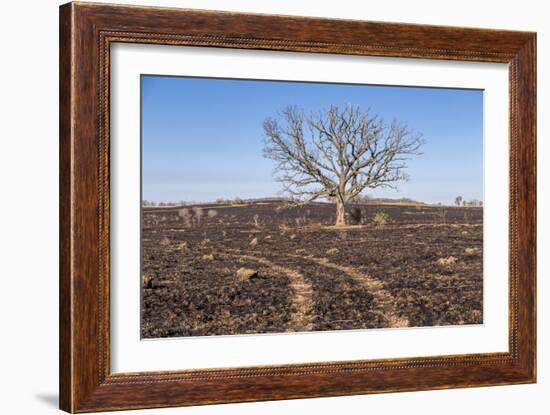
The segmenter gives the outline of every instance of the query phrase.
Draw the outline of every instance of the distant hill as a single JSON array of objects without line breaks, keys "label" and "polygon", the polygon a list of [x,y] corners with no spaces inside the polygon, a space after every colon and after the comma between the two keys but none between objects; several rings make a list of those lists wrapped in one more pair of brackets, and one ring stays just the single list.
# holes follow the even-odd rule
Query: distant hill
[{"label": "distant hill", "polygon": [[415,205],[428,205],[427,203],[418,201],[410,198],[380,198],[364,197],[360,197],[355,200],[351,203],[360,204],[392,204]]},{"label": "distant hill", "polygon": [[[291,202],[291,198],[279,197],[272,197],[254,198],[242,199],[237,197],[232,199],[218,199],[212,202],[168,202],[152,203],[147,201],[143,201],[143,206],[154,207],[166,207],[189,206],[197,205],[212,206],[223,204],[243,204],[266,203],[282,203],[280,204]],[[429,205],[428,203],[422,202],[409,198],[375,198],[362,196],[355,199],[349,204],[383,204],[406,205]],[[316,201],[312,203],[333,203],[328,201]]]}]

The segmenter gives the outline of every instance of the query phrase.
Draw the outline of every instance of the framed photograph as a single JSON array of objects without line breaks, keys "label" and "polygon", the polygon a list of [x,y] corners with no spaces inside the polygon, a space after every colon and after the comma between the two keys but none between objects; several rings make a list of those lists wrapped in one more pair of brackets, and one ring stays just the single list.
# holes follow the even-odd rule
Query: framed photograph
[{"label": "framed photograph", "polygon": [[60,7],[60,407],[68,413],[528,383],[536,382],[535,266],[536,238],[536,34],[525,32],[81,3],[70,3]]}]

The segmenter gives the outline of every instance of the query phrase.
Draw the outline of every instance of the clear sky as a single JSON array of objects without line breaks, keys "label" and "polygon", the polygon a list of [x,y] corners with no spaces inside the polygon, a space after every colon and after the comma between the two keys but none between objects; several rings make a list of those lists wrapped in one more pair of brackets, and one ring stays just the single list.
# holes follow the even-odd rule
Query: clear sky
[{"label": "clear sky", "polygon": [[409,161],[409,181],[400,183],[397,191],[386,189],[367,190],[366,194],[376,197],[407,197],[421,201],[435,203],[452,203],[457,195],[461,195],[465,198],[483,200],[483,91],[475,90],[290,82],[154,76],[144,74],[141,79],[142,96],[142,195],[144,200],[159,202],[194,201],[199,202],[212,201],[218,198],[250,198],[280,195],[280,184],[274,180],[272,161],[263,157],[263,122],[266,117],[277,117],[277,112],[289,105],[301,107],[306,113],[317,112],[332,105],[344,106],[351,104],[380,115],[388,122],[394,119],[407,123],[410,128],[422,133],[426,142],[422,148],[423,154]]}]

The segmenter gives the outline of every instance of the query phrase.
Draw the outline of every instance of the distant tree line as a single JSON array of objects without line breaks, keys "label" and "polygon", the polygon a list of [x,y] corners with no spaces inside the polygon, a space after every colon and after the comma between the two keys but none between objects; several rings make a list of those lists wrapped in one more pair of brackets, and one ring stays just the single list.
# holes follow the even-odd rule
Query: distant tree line
[{"label": "distant tree line", "polygon": [[213,201],[190,201],[168,202],[157,202],[146,200],[142,200],[142,206],[150,207],[161,206],[159,207],[174,206],[172,207],[181,206],[203,205],[222,204],[230,203],[235,204],[261,202],[284,203],[289,202],[289,199],[284,197],[270,197],[248,198],[244,199],[239,197],[232,198],[218,198]]},{"label": "distant tree line", "polygon": [[142,203],[143,206],[176,206],[181,204],[185,204],[187,202],[181,202],[177,203],[173,202],[158,202],[158,203],[153,201],[143,200]]},{"label": "distant tree line", "polygon": [[457,196],[455,199],[455,205],[459,206],[470,207],[479,207],[483,206],[483,202],[479,200],[475,199],[469,200],[470,201],[465,200],[462,196]]},{"label": "distant tree line", "polygon": [[353,201],[357,204],[381,204],[385,203],[400,204],[422,205],[426,205],[426,203],[409,198],[405,197],[397,198],[388,198],[374,197],[367,195],[362,194],[357,196]]}]

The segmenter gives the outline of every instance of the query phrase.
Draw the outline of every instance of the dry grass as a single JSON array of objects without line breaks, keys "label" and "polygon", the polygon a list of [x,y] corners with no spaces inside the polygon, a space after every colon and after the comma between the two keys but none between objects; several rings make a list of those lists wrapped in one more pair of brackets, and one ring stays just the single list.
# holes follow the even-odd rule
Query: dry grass
[{"label": "dry grass", "polygon": [[332,249],[328,249],[326,252],[327,255],[335,255],[339,253],[340,252],[339,249],[335,248],[330,248]]},{"label": "dry grass", "polygon": [[149,287],[151,284],[152,278],[151,276],[147,274],[143,274],[142,277],[142,287]]},{"label": "dry grass", "polygon": [[458,261],[456,257],[452,256],[448,256],[450,257],[439,258],[436,262],[440,265],[448,266],[453,265]]},{"label": "dry grass", "polygon": [[236,273],[237,279],[237,280],[242,282],[250,280],[250,279],[258,276],[258,271],[252,269],[244,268],[239,268]]},{"label": "dry grass", "polygon": [[357,225],[322,225],[312,226],[313,229],[318,228],[316,229],[325,230],[332,230],[336,231],[351,230],[365,228],[367,227],[364,225],[359,224]]},{"label": "dry grass", "polygon": [[280,231],[280,234],[283,235],[288,231],[291,229],[288,225],[287,223],[283,223],[278,226],[278,227]]}]

